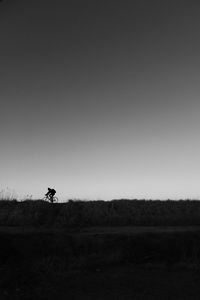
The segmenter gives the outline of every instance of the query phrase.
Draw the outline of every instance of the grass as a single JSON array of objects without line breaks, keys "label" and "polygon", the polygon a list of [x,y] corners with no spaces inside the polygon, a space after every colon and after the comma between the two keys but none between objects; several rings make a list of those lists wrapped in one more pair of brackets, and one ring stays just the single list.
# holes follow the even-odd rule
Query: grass
[{"label": "grass", "polygon": [[[197,220],[199,203],[195,201],[190,201],[173,203],[128,201],[114,201],[109,203],[101,201],[81,202],[75,202],[52,204],[42,201],[20,201],[0,201],[0,298],[16,300],[31,299],[107,299],[143,299],[147,300],[164,299],[198,299],[200,291],[200,231]],[[146,224],[146,219],[152,220],[152,213],[156,211],[153,218],[156,225]],[[164,211],[166,215],[165,218],[168,228],[160,221]],[[178,227],[174,225],[175,215],[179,220]],[[127,226],[124,220],[127,216],[129,221]],[[191,222],[190,227],[184,226]]]},{"label": "grass", "polygon": [[11,189],[7,187],[6,189],[2,189],[0,192],[0,201],[17,201],[17,197],[15,192],[14,189]]},{"label": "grass", "polygon": [[93,201],[73,201],[71,200],[65,203],[57,203],[53,204],[40,200],[27,200],[19,202],[13,199],[8,199],[3,198],[0,202],[0,226],[45,226],[69,228],[80,227],[88,227],[101,226],[101,227],[114,226],[191,226],[200,225],[200,201],[191,200],[183,201],[184,200],[177,201],[167,200],[169,201],[133,200]]}]

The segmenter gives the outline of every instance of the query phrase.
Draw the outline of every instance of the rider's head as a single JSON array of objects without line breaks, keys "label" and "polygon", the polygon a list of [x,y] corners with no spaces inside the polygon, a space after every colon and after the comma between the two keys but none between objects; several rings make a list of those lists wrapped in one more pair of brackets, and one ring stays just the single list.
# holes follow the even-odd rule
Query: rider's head
[{"label": "rider's head", "polygon": [[50,190],[52,189],[48,187],[49,192]]}]

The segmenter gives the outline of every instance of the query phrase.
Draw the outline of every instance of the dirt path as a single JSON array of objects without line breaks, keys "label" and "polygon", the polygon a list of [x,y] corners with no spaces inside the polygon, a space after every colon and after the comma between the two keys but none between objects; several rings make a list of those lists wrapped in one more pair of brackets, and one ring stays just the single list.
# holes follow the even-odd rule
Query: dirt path
[{"label": "dirt path", "polygon": [[11,226],[0,226],[0,233],[20,234],[25,233],[25,234],[30,233],[45,233],[43,234],[52,233],[68,233],[72,234],[93,235],[118,234],[125,235],[149,233],[176,232],[193,232],[200,231],[200,226],[134,226],[112,227],[100,227],[78,228],[73,229],[59,228],[43,227]]}]

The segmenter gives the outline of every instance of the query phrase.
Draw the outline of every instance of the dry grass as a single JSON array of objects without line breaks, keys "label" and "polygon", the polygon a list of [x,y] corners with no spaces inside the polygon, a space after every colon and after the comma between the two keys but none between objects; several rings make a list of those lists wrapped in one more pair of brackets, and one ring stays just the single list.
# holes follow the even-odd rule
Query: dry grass
[{"label": "dry grass", "polygon": [[200,201],[191,200],[183,201],[172,201],[170,200],[166,201],[124,200],[102,201],[73,201],[71,200],[65,203],[58,203],[52,204],[46,201],[28,199],[19,202],[11,196],[12,194],[3,195],[0,202],[0,226],[44,226],[69,228],[78,227],[82,228],[87,227],[102,226],[100,227],[117,226],[172,226],[195,226],[200,225]]}]

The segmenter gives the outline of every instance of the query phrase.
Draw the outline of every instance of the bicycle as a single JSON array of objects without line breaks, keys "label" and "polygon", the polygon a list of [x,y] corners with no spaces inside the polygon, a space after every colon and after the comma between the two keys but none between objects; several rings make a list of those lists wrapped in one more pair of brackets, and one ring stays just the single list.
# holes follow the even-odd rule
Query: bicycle
[{"label": "bicycle", "polygon": [[58,202],[58,198],[54,196],[53,197],[50,195],[45,195],[45,197],[41,200],[47,201],[53,203],[57,203]]}]

